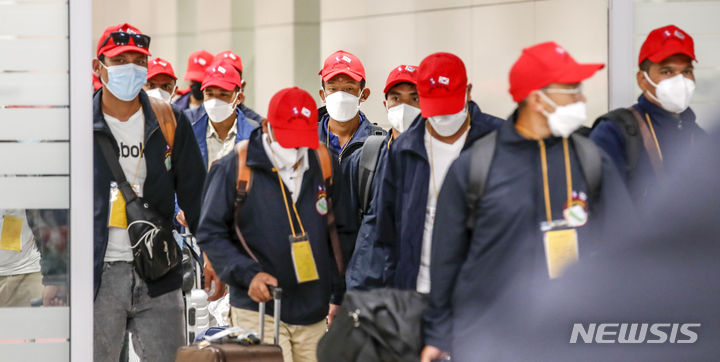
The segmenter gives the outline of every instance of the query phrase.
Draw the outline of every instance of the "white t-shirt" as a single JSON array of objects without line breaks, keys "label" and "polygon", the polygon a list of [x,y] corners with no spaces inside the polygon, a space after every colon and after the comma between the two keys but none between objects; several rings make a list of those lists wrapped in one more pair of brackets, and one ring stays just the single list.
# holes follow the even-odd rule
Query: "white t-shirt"
[{"label": "white t-shirt", "polygon": [[[104,113],[105,120],[117,142],[120,152],[119,162],[129,183],[134,187],[139,196],[143,196],[143,185],[147,176],[146,162],[143,154],[144,132],[144,116],[141,108],[127,120],[123,122]],[[134,261],[128,232],[125,228],[109,227],[108,244],[104,260],[108,262],[115,261]],[[110,207],[111,208],[114,197],[113,192],[114,188],[111,184]]]},{"label": "white t-shirt", "polygon": [[420,266],[417,281],[417,291],[421,293],[430,293],[430,264],[432,241],[432,236],[437,200],[437,194],[439,193],[450,165],[460,154],[467,138],[468,131],[464,132],[462,136],[452,144],[445,143],[433,138],[426,129],[424,138],[425,148],[427,153],[431,171],[429,182],[428,197],[426,209],[421,254]]},{"label": "white t-shirt", "polygon": [[[17,244],[13,245],[17,239],[11,240],[0,240],[0,276],[4,276],[22,274],[32,273],[40,271],[40,254],[37,249],[34,237],[28,224],[26,215],[24,209],[4,209],[0,211],[0,230],[4,229],[6,217],[12,217],[22,219],[22,225],[20,235],[20,251],[12,250]],[[9,237],[7,231],[4,236]]]}]

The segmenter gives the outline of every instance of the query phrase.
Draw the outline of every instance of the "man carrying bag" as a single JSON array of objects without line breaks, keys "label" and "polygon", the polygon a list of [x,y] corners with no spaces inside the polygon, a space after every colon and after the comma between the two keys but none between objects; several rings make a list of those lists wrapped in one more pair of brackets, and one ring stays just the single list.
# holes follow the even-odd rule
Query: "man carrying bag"
[{"label": "man carrying bag", "polygon": [[176,349],[184,343],[183,303],[180,289],[182,281],[181,256],[170,230],[174,209],[175,193],[192,232],[199,220],[200,196],[196,191],[204,184],[205,168],[189,123],[183,114],[163,101],[151,99],[141,89],[146,80],[150,38],[128,23],[107,28],[99,40],[93,70],[104,86],[95,94],[93,102],[94,154],[94,271],[95,291],[94,314],[94,361],[118,361],[127,329],[133,333],[133,347],[142,360],[159,361],[173,361]]}]

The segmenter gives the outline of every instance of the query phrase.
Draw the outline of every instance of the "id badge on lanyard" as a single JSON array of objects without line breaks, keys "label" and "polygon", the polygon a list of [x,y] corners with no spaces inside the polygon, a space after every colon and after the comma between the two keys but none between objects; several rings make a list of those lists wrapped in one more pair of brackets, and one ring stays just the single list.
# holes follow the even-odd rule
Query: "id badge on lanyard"
[{"label": "id badge on lanyard", "polygon": [[297,236],[289,236],[291,248],[291,254],[295,273],[298,283],[303,283],[318,280],[319,276],[309,240],[306,233],[304,233]]},{"label": "id badge on lanyard", "polygon": [[2,217],[2,227],[0,233],[0,249],[5,250],[19,252],[21,251],[21,240],[24,217],[20,215],[15,216],[7,214]]}]

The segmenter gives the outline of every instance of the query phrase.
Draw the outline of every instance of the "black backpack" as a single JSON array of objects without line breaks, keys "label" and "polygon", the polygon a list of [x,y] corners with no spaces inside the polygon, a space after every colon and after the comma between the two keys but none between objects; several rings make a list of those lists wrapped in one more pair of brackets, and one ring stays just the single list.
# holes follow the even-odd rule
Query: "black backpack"
[{"label": "black backpack", "polygon": [[360,154],[358,173],[358,188],[357,192],[360,209],[360,215],[364,215],[367,211],[369,204],[371,188],[379,157],[385,136],[379,134],[375,134],[368,137],[365,141]]},{"label": "black backpack", "polygon": [[382,361],[393,362],[418,362],[422,346],[422,314],[426,306],[424,298],[416,291],[389,289],[377,289],[369,291],[349,291],[344,297],[344,301],[328,331],[319,342],[317,348],[318,362],[329,362],[342,361],[347,362]]},{"label": "black backpack", "polygon": [[[475,222],[477,202],[481,199],[494,154],[497,141],[497,131],[493,131],[475,142],[471,147],[471,162],[468,179],[468,186],[465,197],[468,210],[468,216],[466,220],[466,227],[473,230]],[[575,148],[576,153],[579,160],[584,177],[588,186],[589,193],[591,198],[598,195],[600,189],[602,177],[602,157],[599,148],[589,139],[579,134],[575,133],[569,137]]]},{"label": "black backpack", "polygon": [[597,118],[593,125],[593,129],[604,120],[614,123],[621,132],[625,143],[625,157],[627,162],[625,171],[629,180],[633,179],[640,154],[640,152],[644,149],[642,136],[638,125],[638,121],[629,108],[620,108],[611,111]]}]

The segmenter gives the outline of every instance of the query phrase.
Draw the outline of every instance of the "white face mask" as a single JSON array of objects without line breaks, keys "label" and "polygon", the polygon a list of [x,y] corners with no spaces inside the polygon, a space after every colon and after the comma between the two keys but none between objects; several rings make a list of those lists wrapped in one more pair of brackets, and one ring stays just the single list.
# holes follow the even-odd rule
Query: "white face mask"
[{"label": "white face mask", "polygon": [[209,117],[211,121],[216,123],[221,122],[225,120],[232,115],[235,109],[234,103],[237,99],[238,95],[236,94],[234,100],[230,103],[224,101],[217,98],[212,98],[205,101],[203,103],[205,110]]},{"label": "white face mask", "polygon": [[559,106],[541,91],[539,94],[543,98],[555,108],[555,112],[549,113],[543,109],[542,113],[547,117],[548,125],[552,134],[557,137],[567,138],[575,131],[581,127],[587,119],[586,104],[580,101],[564,106]]},{"label": "white face mask", "polygon": [[459,112],[455,114],[432,116],[427,119],[435,131],[442,137],[448,137],[453,135],[460,129],[467,119],[467,101],[464,108]]},{"label": "white face mask", "polygon": [[358,113],[360,106],[360,97],[342,91],[338,91],[325,96],[325,100],[326,108],[330,117],[336,121],[341,122],[346,122],[354,118]]},{"label": "white face mask", "polygon": [[648,74],[645,71],[643,74],[650,84],[655,87],[655,95],[648,91],[645,92],[649,97],[661,104],[662,108],[671,113],[680,113],[689,107],[695,88],[695,82],[685,77],[681,74],[663,80],[656,84],[650,79]]},{"label": "white face mask", "polygon": [[174,94],[176,89],[177,89],[177,85],[173,90],[172,94],[166,91],[159,88],[156,88],[146,91],[146,93],[148,96],[164,100],[164,101],[169,102]]},{"label": "white face mask", "polygon": [[268,123],[268,134],[264,135],[264,137],[268,137],[268,140],[274,160],[277,163],[276,168],[283,169],[290,168],[297,164],[307,153],[307,147],[295,148],[283,148],[278,142],[274,140],[275,136],[271,137],[272,129]]},{"label": "white face mask", "polygon": [[404,103],[387,109],[387,117],[389,122],[393,128],[402,133],[409,128],[413,121],[421,113],[421,109]]}]

